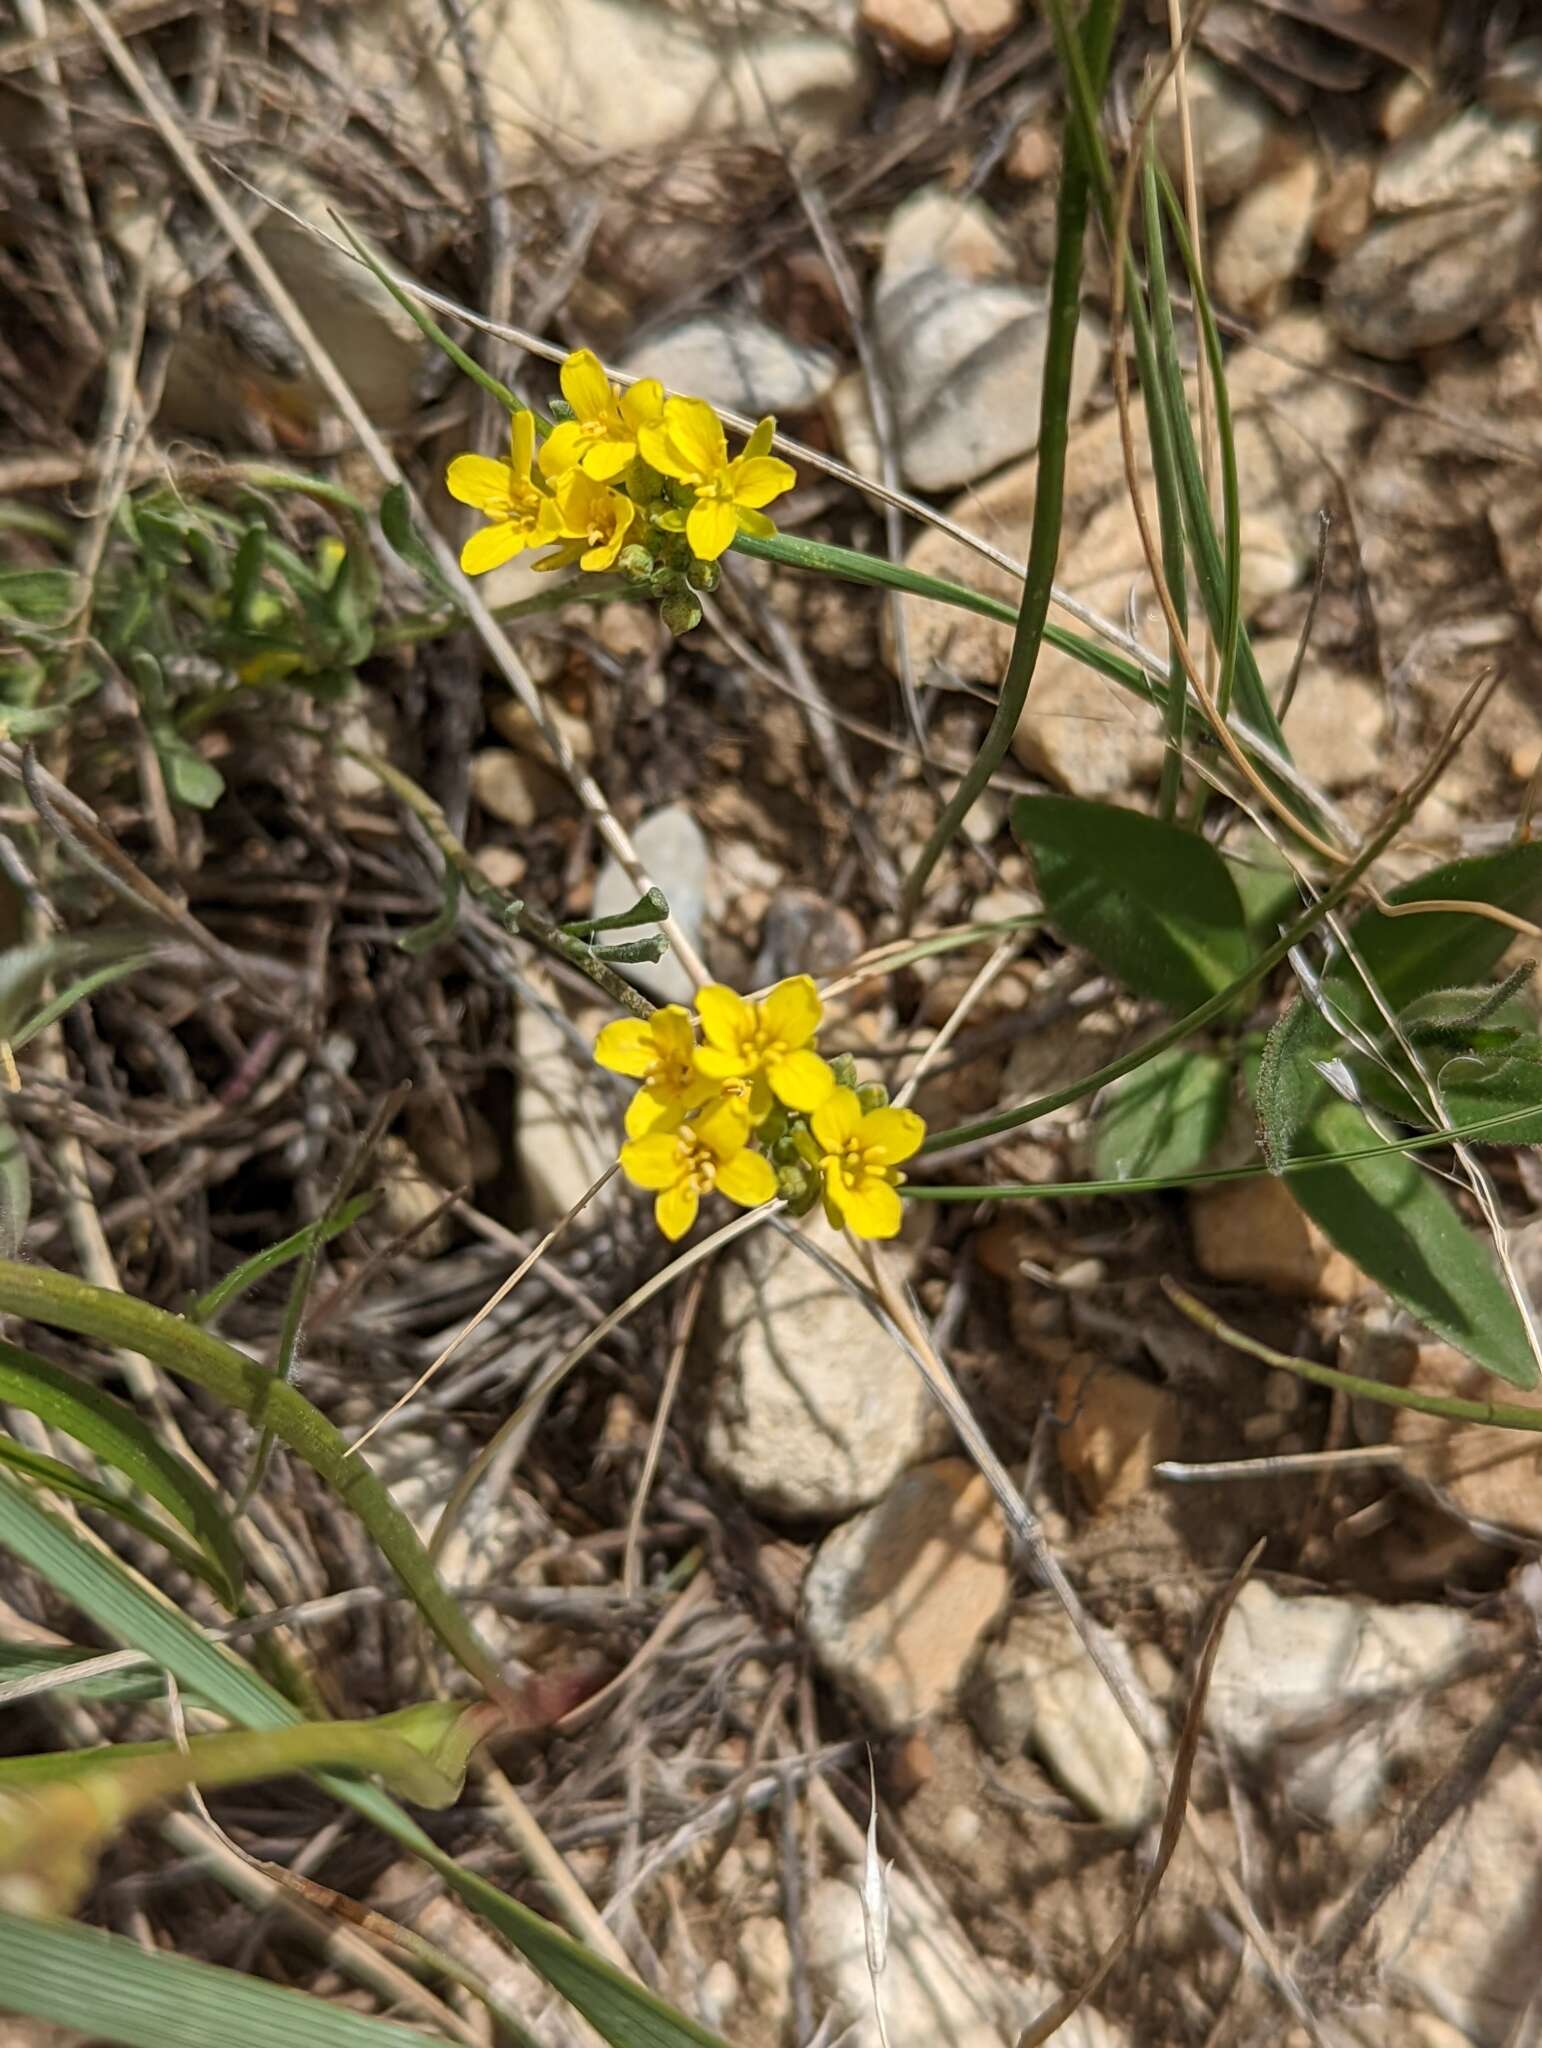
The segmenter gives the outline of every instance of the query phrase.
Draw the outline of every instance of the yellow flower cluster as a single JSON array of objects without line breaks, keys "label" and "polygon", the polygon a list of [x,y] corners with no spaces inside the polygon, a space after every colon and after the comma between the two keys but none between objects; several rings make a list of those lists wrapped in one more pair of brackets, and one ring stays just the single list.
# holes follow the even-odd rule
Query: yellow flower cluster
[{"label": "yellow flower cluster", "polygon": [[900,1164],[918,1151],[926,1132],[920,1116],[874,1099],[883,1091],[846,1087],[816,1047],[823,1010],[814,982],[805,974],[781,981],[758,1003],[716,983],[698,991],[695,1020],[678,1004],[660,1008],[647,1020],[623,1019],[604,1026],[595,1045],[597,1063],[641,1083],[627,1110],[619,1165],[634,1185],[654,1193],[658,1228],[673,1242],[693,1227],[702,1196],[716,1190],[742,1206],[758,1206],[782,1192],[803,1208],[821,1194],[831,1222],[869,1239],[893,1237],[901,1227]]},{"label": "yellow flower cluster", "polygon": [[612,570],[625,548],[638,551],[623,566],[645,578],[662,571],[688,576],[692,565],[716,562],[741,532],[764,536],[775,530],[763,509],[797,481],[793,468],[769,453],[775,420],[763,418],[738,456],[730,458],[722,423],[705,400],[666,395],[658,380],[644,379],[621,393],[593,353],[585,348],[568,356],[559,373],[565,413],[537,446],[537,422],[529,410],[512,414],[509,460],[462,453],[448,465],[447,487],[454,498],[480,511],[490,523],[467,539],[460,565],[471,576],[497,568],[527,549],[555,545],[537,569]]}]

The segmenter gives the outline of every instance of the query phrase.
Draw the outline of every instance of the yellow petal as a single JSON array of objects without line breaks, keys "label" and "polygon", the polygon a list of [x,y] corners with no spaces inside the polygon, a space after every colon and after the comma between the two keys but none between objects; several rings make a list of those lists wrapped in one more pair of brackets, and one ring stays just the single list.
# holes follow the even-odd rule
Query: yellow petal
[{"label": "yellow petal", "polygon": [[774,1093],[789,1108],[804,1112],[816,1111],[831,1095],[836,1085],[833,1070],[822,1058],[807,1048],[787,1053],[767,1068],[767,1078]]},{"label": "yellow petal", "polygon": [[613,403],[612,387],[597,357],[589,349],[581,349],[569,355],[561,367],[559,379],[563,395],[580,421],[603,419],[609,414]]},{"label": "yellow petal", "polygon": [[881,1147],[886,1163],[895,1164],[909,1158],[918,1151],[926,1135],[925,1121],[912,1110],[883,1107],[869,1112],[863,1118],[859,1134],[860,1144]]},{"label": "yellow petal", "polygon": [[726,441],[722,424],[712,407],[701,399],[673,397],[666,401],[662,415],[665,432],[676,460],[683,467],[673,473],[706,478],[719,474],[728,466]]},{"label": "yellow petal", "polygon": [[554,484],[574,470],[583,450],[583,428],[575,421],[563,421],[556,425],[541,447],[538,464],[543,476]]},{"label": "yellow petal", "polygon": [[771,1036],[790,1049],[808,1044],[818,1030],[822,1017],[822,1006],[814,980],[806,974],[785,978],[771,989],[761,1004],[762,1016]]},{"label": "yellow petal", "polygon": [[680,1110],[651,1089],[636,1090],[625,1112],[624,1125],[628,1139],[639,1140],[657,1131],[673,1131],[680,1121]]},{"label": "yellow petal", "polygon": [[708,1045],[696,1048],[693,1058],[696,1069],[703,1076],[715,1083],[742,1078],[750,1071],[752,1061],[739,1051]]},{"label": "yellow petal", "polygon": [[716,1182],[718,1190],[739,1206],[752,1207],[773,1199],[777,1192],[777,1178],[771,1163],[763,1154],[745,1149],[740,1151],[720,1166]]},{"label": "yellow petal", "polygon": [[469,576],[479,575],[500,567],[520,552],[527,544],[528,537],[524,531],[511,522],[504,521],[483,528],[469,537],[461,549],[460,568]]},{"label": "yellow petal", "polygon": [[586,474],[598,482],[610,482],[630,466],[635,454],[635,443],[630,439],[602,441],[591,443],[583,458],[582,467]]},{"label": "yellow petal", "polygon": [[499,515],[505,511],[509,500],[511,480],[508,464],[490,457],[474,454],[465,454],[455,457],[447,469],[446,485],[451,497],[484,512],[495,507]]},{"label": "yellow petal", "polygon": [[511,415],[510,433],[511,449],[511,464],[517,479],[528,480],[535,446],[535,422],[533,413],[526,407]]},{"label": "yellow petal", "polygon": [[638,448],[645,462],[662,475],[681,480],[690,480],[690,473],[683,468],[663,420],[639,424],[637,435]]},{"label": "yellow petal", "polygon": [[608,516],[614,521],[608,537],[581,555],[581,567],[590,571],[607,569],[613,566],[622,547],[625,543],[635,515],[635,508],[617,494],[611,493],[616,502],[614,509],[607,508]]},{"label": "yellow petal", "polygon": [[655,1203],[655,1216],[660,1231],[671,1242],[677,1241],[689,1231],[694,1223],[698,1212],[699,1200],[695,1186],[687,1180],[660,1192]]},{"label": "yellow petal", "polygon": [[[698,991],[695,998],[696,1009],[709,1047],[739,1055],[745,1041],[754,1034],[756,1020],[752,1005],[734,990],[722,984],[708,984]],[[702,1072],[712,1071],[703,1065]]]},{"label": "yellow petal", "polygon": [[775,434],[776,422],[774,416],[764,416],[758,423],[746,443],[740,459],[767,456],[770,452]]},{"label": "yellow petal", "polygon": [[720,1097],[708,1102],[695,1119],[692,1128],[720,1164],[737,1154],[749,1143],[751,1121],[747,1102],[740,1096]]},{"label": "yellow petal", "polygon": [[649,1032],[660,1055],[678,1059],[688,1065],[694,1046],[694,1029],[688,1011],[677,1003],[658,1008],[642,1027]]},{"label": "yellow petal", "polygon": [[597,1036],[594,1051],[594,1061],[608,1070],[632,1078],[640,1078],[647,1074],[654,1063],[658,1050],[655,1040],[657,1019],[624,1018],[607,1023]]},{"label": "yellow petal", "polygon": [[[583,551],[582,541],[568,541],[554,551],[531,564],[532,569],[537,573],[556,571],[569,567],[580,558]],[[540,540],[534,540],[530,545],[541,545]]]},{"label": "yellow petal", "polygon": [[671,1187],[683,1177],[682,1147],[679,1137],[672,1131],[656,1131],[630,1141],[621,1148],[619,1162],[626,1177],[641,1189],[656,1190]]},{"label": "yellow petal", "polygon": [[903,1215],[903,1204],[894,1186],[877,1175],[864,1178],[856,1187],[845,1185],[836,1199],[848,1229],[856,1236],[871,1239],[893,1238],[900,1231]]},{"label": "yellow petal", "polygon": [[648,378],[640,380],[623,393],[619,403],[620,413],[634,431],[645,424],[656,423],[661,419],[665,402],[663,386],[657,379]]},{"label": "yellow petal", "polygon": [[773,535],[778,531],[773,521],[765,513],[740,506],[735,507],[737,525],[740,532],[764,539]]},{"label": "yellow petal", "polygon": [[701,561],[715,561],[731,546],[738,530],[738,520],[733,506],[721,499],[698,499],[686,517],[686,533],[693,555]]},{"label": "yellow petal", "polygon": [[862,1112],[855,1091],[848,1088],[836,1088],[813,1110],[810,1121],[814,1137],[826,1154],[836,1153],[861,1128]]},{"label": "yellow petal", "polygon": [[758,509],[793,487],[796,482],[796,473],[790,464],[769,456],[748,456],[734,463],[731,474],[733,500],[739,506]]}]

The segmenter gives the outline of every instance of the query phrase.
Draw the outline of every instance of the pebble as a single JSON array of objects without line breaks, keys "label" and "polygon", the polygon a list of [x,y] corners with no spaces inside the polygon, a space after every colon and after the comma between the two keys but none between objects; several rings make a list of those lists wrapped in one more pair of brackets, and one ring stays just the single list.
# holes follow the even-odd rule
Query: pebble
[{"label": "pebble", "polygon": [[476,862],[486,880],[496,888],[508,891],[515,891],[527,872],[528,864],[525,856],[515,848],[488,844],[476,850]]},{"label": "pebble", "polygon": [[565,786],[554,772],[529,756],[502,746],[478,749],[470,761],[469,777],[472,796],[490,815],[519,830],[528,830],[563,807]]},{"label": "pebble", "polygon": [[1374,205],[1381,214],[1403,214],[1516,195],[1542,180],[1542,120],[1507,117],[1479,104],[1463,108],[1432,129],[1422,129],[1400,139],[1382,156],[1374,182]]},{"label": "pebble", "polygon": [[734,1965],[724,1957],[708,1966],[701,1980],[699,1994],[700,2016],[708,2027],[719,2029],[728,2021],[739,2001],[741,1988]]},{"label": "pebble", "polygon": [[[489,722],[510,745],[548,765],[554,765],[554,758],[529,709],[513,695],[496,699],[489,713]],[[587,764],[593,760],[595,751],[594,735],[587,719],[548,695],[542,707],[580,764]]]},{"label": "pebble", "polygon": [[1507,303],[1535,272],[1542,206],[1534,195],[1518,200],[1505,199],[1392,218],[1378,224],[1335,266],[1328,283],[1323,309],[1333,331],[1346,345],[1383,359],[1398,360],[1471,332]]},{"label": "pebble", "polygon": [[769,983],[796,973],[808,973],[821,983],[845,968],[864,950],[865,938],[861,922],[846,905],[833,903],[816,889],[790,887],[779,890],[767,908],[762,929],[762,945],[755,972],[760,983]]},{"label": "pebble", "polygon": [[[591,1069],[571,1039],[545,1007],[524,1000],[517,1005],[514,1018],[515,1086],[514,1147],[528,1221],[543,1228],[565,1214],[614,1160],[622,1098],[597,1094]],[[526,968],[526,980],[556,1008],[556,990],[542,969]],[[591,1217],[611,1191],[607,1190],[585,1214]]]},{"label": "pebble", "polygon": [[1394,1607],[1335,1597],[1285,1597],[1256,1578],[1243,1589],[1225,1625],[1209,1688],[1209,1728],[1249,1763],[1275,1772],[1291,1805],[1324,1826],[1355,1826],[1378,1807],[1397,1759],[1418,1747],[1418,1696],[1457,1675],[1480,1643],[1478,1623],[1452,1607],[1410,1603]]},{"label": "pebble", "polygon": [[644,332],[632,343],[619,367],[628,375],[656,377],[671,391],[708,398],[714,406],[755,417],[806,413],[828,399],[842,369],[839,358],[830,349],[794,341],[752,313],[707,311]]},{"label": "pebble", "polygon": [[961,281],[982,282],[1011,278],[1016,263],[1010,239],[991,208],[975,196],[960,195],[936,183],[919,188],[894,209],[885,226],[877,286],[879,296],[891,290],[909,274],[935,268],[945,269]]},{"label": "pebble", "polygon": [[781,2039],[792,2013],[792,1955],[784,1921],[762,1915],[744,1921],[738,1930],[737,1953],[740,1975],[747,1993],[752,1997],[755,2014],[766,2030],[765,2039]]},{"label": "pebble", "polygon": [[381,1227],[393,1237],[413,1232],[407,1255],[418,1258],[431,1257],[445,1250],[451,1238],[452,1219],[442,1208],[445,1190],[426,1177],[405,1140],[392,1134],[382,1138],[377,1155],[376,1179],[380,1188],[380,1204],[377,1214]]},{"label": "pebble", "polygon": [[1430,2007],[1460,2032],[1457,2038],[1478,2048],[1502,2048],[1521,2039],[1536,2002],[1538,1948],[1542,1941],[1542,1894],[1532,1877],[1542,1825],[1542,1779],[1531,1756],[1512,1754],[1500,1757],[1465,1808],[1447,1823],[1376,1916],[1377,1945],[1389,1990],[1416,2008]]},{"label": "pebble", "polygon": [[[708,872],[711,861],[709,844],[688,807],[677,802],[645,816],[632,832],[632,842],[645,874],[664,892],[671,914],[699,953],[703,950]],[[657,1001],[690,1004],[695,986],[685,967],[671,950],[656,964],[625,968],[627,976]],[[607,854],[596,880],[592,916],[601,917],[624,912],[638,901],[638,892],[616,859]],[[648,924],[613,933],[616,942],[645,939],[659,928]]]},{"label": "pebble", "polygon": [[[1319,788],[1333,794],[1380,777],[1386,764],[1386,710],[1382,690],[1374,678],[1336,662],[1308,648],[1283,726],[1296,766]],[[1276,703],[1295,662],[1299,644],[1294,636],[1261,636],[1254,641],[1254,651],[1267,695]]]},{"label": "pebble", "polygon": [[[1117,798],[1159,777],[1163,753],[1159,713],[1061,650],[1045,645],[1040,652],[1027,700],[1012,741],[1012,753],[1032,773],[1059,788],[1083,797]],[[1076,595],[1123,625],[1134,577],[1122,570],[1080,587]]]},{"label": "pebble", "polygon": [[[832,1519],[877,1501],[922,1451],[929,1398],[915,1369],[859,1301],[781,1234],[767,1230],[725,1254],[716,1265],[698,1349],[713,1362],[706,1398],[702,1448],[708,1468],[760,1511],[794,1520]],[[847,1263],[844,1240],[826,1239],[834,1256]]]},{"label": "pebble", "polygon": [[1060,1426],[1056,1439],[1061,1463],[1094,1511],[1107,1511],[1127,1504],[1147,1490],[1152,1464],[1177,1454],[1181,1430],[1179,1401],[1169,1390],[1117,1367],[1083,1359],[1061,1371],[1057,1384],[1056,1416]]},{"label": "pebble", "polygon": [[970,1710],[984,1742],[1005,1761],[1032,1747],[1058,1783],[1093,1819],[1127,1836],[1136,1833],[1160,1810],[1161,1788],[1144,1747],[1082,1644],[1071,1619],[1058,1609],[1016,1616],[1002,1641],[988,1652]]},{"label": "pebble", "polygon": [[[1254,187],[1290,148],[1284,125],[1266,99],[1233,70],[1194,50],[1185,59],[1196,173],[1207,206],[1220,207]],[[1158,148],[1175,182],[1183,176],[1176,81],[1170,78],[1161,92],[1155,127]]]},{"label": "pebble", "polygon": [[859,51],[851,35],[774,22],[743,29],[659,6],[650,0],[520,0],[482,33],[482,68],[489,110],[506,177],[550,175],[553,138],[559,138],[564,166],[661,156],[687,142],[742,135],[762,145],[770,131],[785,137],[795,157],[812,156],[842,140],[860,115],[870,89]]},{"label": "pebble", "polygon": [[[1542,1437],[1478,1426],[1458,1427],[1440,1418],[1408,1410],[1390,1410],[1390,1441],[1422,1447],[1415,1469],[1459,1515],[1534,1539],[1542,1538]],[[1406,1383],[1423,1394],[1470,1399],[1493,1398],[1493,1377],[1451,1346],[1433,1342],[1418,1345]],[[1506,1387],[1503,1398],[1512,1405],[1542,1409],[1542,1391]]]},{"label": "pebble", "polygon": [[1250,188],[1237,202],[1215,236],[1211,281],[1217,297],[1232,310],[1258,323],[1275,316],[1310,247],[1322,179],[1317,157],[1305,154],[1295,163]]},{"label": "pebble", "polygon": [[863,28],[919,62],[945,64],[960,42],[974,52],[986,51],[1008,35],[1021,17],[1021,0],[862,0],[860,17]]},{"label": "pebble", "polygon": [[830,1534],[817,1552],[804,1586],[804,1631],[817,1663],[831,1681],[850,1694],[872,1725],[897,1733],[953,1698],[984,1635],[1002,1609],[1010,1588],[1004,1525],[986,1482],[962,1459],[947,1459],[906,1473],[878,1504]]},{"label": "pebble", "polygon": [[[890,1912],[886,1966],[879,1981],[885,2028],[875,2018],[858,1870],[822,1880],[808,1896],[804,1925],[809,1970],[815,1991],[829,2005],[831,2023],[844,2048],[919,2048],[1007,2048],[1029,2021],[1058,1998],[1058,1987],[1043,1978],[1014,1976],[997,1961],[978,1957],[913,1881],[891,1867],[885,1876]],[[1084,2007],[1055,2034],[1056,2048],[1111,2048],[1119,2038],[1093,2007]]]},{"label": "pebble", "polygon": [[1282,1179],[1268,1176],[1191,1193],[1188,1210],[1196,1260],[1202,1272],[1211,1279],[1254,1284],[1283,1297],[1346,1304],[1365,1291],[1369,1284],[1352,1262],[1334,1247],[1293,1198]]}]

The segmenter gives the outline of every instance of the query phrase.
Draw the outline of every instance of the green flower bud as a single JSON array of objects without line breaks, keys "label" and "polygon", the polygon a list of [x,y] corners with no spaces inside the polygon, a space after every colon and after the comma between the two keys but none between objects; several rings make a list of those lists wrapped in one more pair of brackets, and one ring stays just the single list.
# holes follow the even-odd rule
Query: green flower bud
[{"label": "green flower bud", "polygon": [[864,1113],[887,1106],[889,1098],[887,1089],[882,1083],[867,1083],[859,1086],[856,1090],[859,1104]]},{"label": "green flower bud", "polygon": [[704,561],[693,557],[687,569],[688,580],[695,589],[707,593],[715,592],[721,579],[721,569],[718,561]]},{"label": "green flower bud", "polygon": [[798,1160],[791,1164],[778,1167],[778,1182],[779,1192],[788,1204],[789,1213],[796,1218],[806,1215],[820,1198],[821,1182],[818,1173]]},{"label": "green flower bud", "polygon": [[791,1132],[791,1142],[800,1158],[812,1168],[818,1168],[824,1154],[808,1125],[801,1122]]},{"label": "green flower bud", "polygon": [[789,1117],[786,1108],[779,1102],[773,1102],[773,1106],[758,1127],[758,1136],[765,1149],[770,1153],[787,1139],[789,1133]]},{"label": "green flower bud", "polygon": [[549,408],[552,418],[556,422],[572,421],[576,416],[572,407],[564,398],[557,396],[550,400]]},{"label": "green flower bud", "polygon": [[701,622],[702,614],[701,605],[689,590],[676,590],[666,595],[660,606],[660,615],[668,631],[677,637],[688,632]]},{"label": "green flower bud", "polygon": [[857,1089],[857,1070],[854,1056],[849,1053],[842,1053],[835,1056],[830,1062],[838,1087]]},{"label": "green flower bud", "polygon": [[616,565],[621,574],[630,581],[641,583],[651,578],[654,572],[654,561],[647,548],[634,542],[623,548],[618,555]]}]

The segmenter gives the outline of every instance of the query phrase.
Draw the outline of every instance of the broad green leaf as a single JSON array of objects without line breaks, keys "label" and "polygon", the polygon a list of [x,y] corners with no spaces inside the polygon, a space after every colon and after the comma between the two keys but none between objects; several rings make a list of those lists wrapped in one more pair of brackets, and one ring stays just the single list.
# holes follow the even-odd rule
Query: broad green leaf
[{"label": "broad green leaf", "polygon": [[1274,941],[1301,908],[1300,890],[1293,873],[1260,834],[1254,834],[1246,848],[1224,856],[1241,900],[1246,928],[1260,948]]},{"label": "broad green leaf", "polygon": [[459,611],[461,599],[440,570],[434,556],[413,525],[404,484],[394,484],[383,495],[379,510],[380,527],[390,547],[441,597]]},{"label": "broad green leaf", "polygon": [[[1476,1130],[1472,1142],[1505,1145],[1542,1144],[1542,1044],[1530,1037],[1522,1048],[1489,1054],[1425,1055],[1425,1066],[1438,1093],[1444,1126],[1460,1134]],[[1422,1094],[1414,1094],[1386,1069],[1362,1058],[1352,1062],[1364,1097],[1401,1122],[1420,1129],[1438,1129],[1425,1106]],[[1485,1128],[1501,1117],[1509,1119],[1493,1128]]]},{"label": "broad green leaf", "polygon": [[341,2005],[237,1972],[162,1951],[150,1952],[124,1937],[62,1921],[34,1919],[0,1909],[0,2008],[127,2048],[309,2048],[423,2048],[427,2037],[416,2028],[350,2011]]},{"label": "broad green leaf", "polygon": [[60,569],[13,570],[0,573],[0,618],[35,627],[58,627],[67,622],[77,610],[80,600],[81,580],[74,572]]},{"label": "broad green leaf", "polygon": [[1236,884],[1222,857],[1200,836],[1132,810],[1073,797],[1022,797],[1013,805],[1012,822],[1033,863],[1046,915],[1066,939],[1087,948],[1104,968],[1136,992],[1181,1011],[1198,1007],[1244,973],[1252,953]]},{"label": "broad green leaf", "polygon": [[[240,1725],[262,1728],[290,1727],[300,1719],[295,1707],[250,1668],[206,1638],[179,1610],[163,1602],[110,1558],[84,1546],[21,1489],[0,1474],[0,1543],[28,1562],[117,1642],[148,1652],[183,1684]],[[487,1881],[463,1869],[378,1787],[320,1773],[329,1790],[427,1862],[459,1896],[501,1934],[617,2048],[726,2048],[719,2036],[693,2022]],[[293,2034],[276,2038],[272,2048],[293,2048]],[[197,2048],[207,2048],[206,2037],[197,2037]]]},{"label": "broad green leaf", "polygon": [[[1538,1372],[1521,1314],[1503,1281],[1490,1247],[1464,1225],[1441,1183],[1410,1155],[1384,1155],[1343,1165],[1292,1172],[1291,1193],[1336,1246],[1428,1328],[1513,1385],[1529,1389],[1538,1383]],[[1376,1146],[1379,1134],[1359,1109],[1335,1096],[1321,1104],[1303,1128],[1301,1151],[1332,1154]]]},{"label": "broad green leaf", "polygon": [[1094,1139],[1094,1166],[1099,1177],[1125,1179],[1189,1174],[1201,1168],[1225,1129],[1231,1098],[1232,1065],[1225,1057],[1174,1047],[1116,1085],[1100,1106]]},{"label": "broad green leaf", "polygon": [[83,1445],[166,1510],[197,1542],[214,1569],[214,1582],[228,1606],[239,1603],[244,1575],[243,1560],[228,1517],[208,1485],[178,1454],[168,1449],[130,1406],[83,1382],[46,1359],[0,1339],[0,1402],[23,1408]]},{"label": "broad green leaf", "polygon": [[1303,997],[1292,1001],[1270,1030],[1262,1053],[1254,1093],[1259,1116],[1261,1146],[1271,1172],[1279,1173],[1297,1148],[1296,1138],[1310,1117],[1332,1094],[1317,1065],[1333,1058],[1341,1045],[1338,1036],[1312,1002]]},{"label": "broad green leaf", "polygon": [[170,795],[174,802],[200,810],[211,809],[225,791],[225,781],[219,770],[171,726],[158,721],[150,727],[150,734]]}]

